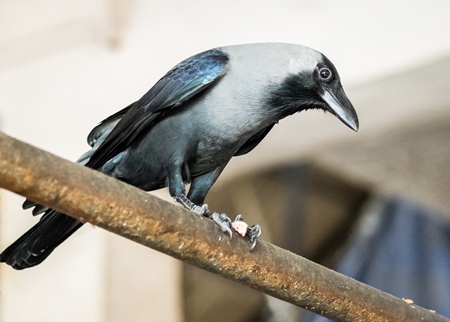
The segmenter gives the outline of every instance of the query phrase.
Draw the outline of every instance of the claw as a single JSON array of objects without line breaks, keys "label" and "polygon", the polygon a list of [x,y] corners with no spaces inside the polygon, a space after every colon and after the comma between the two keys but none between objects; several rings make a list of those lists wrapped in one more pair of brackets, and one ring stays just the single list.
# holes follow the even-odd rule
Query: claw
[{"label": "claw", "polygon": [[243,217],[239,214],[234,221],[233,220],[232,226],[237,232],[243,236],[248,236],[249,240],[250,238],[251,246],[250,251],[252,251],[255,247],[257,243],[258,238],[261,236],[261,228],[258,224],[250,226],[243,221]]},{"label": "claw", "polygon": [[257,243],[258,238],[260,237],[262,232],[261,227],[257,224],[256,224],[247,228],[247,236],[249,237],[251,244],[252,242],[250,250],[251,252],[255,247]]},{"label": "claw", "polygon": [[232,229],[231,231],[232,223],[230,219],[230,218],[223,213],[219,213],[210,211],[207,211],[206,216],[213,220],[220,228],[223,232],[228,233],[230,240],[232,239]]}]

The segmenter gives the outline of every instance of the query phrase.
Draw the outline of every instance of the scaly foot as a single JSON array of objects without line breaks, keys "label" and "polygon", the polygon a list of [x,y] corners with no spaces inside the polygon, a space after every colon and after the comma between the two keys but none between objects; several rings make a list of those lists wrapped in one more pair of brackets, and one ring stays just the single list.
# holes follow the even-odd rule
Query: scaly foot
[{"label": "scaly foot", "polygon": [[[213,220],[220,228],[222,231],[228,233],[230,240],[232,239],[232,229],[231,231],[232,224],[231,220],[227,215],[223,213],[219,213],[208,210],[207,209],[204,215],[209,218]],[[206,204],[202,206],[206,206],[206,208],[208,208]]]},{"label": "scaly foot", "polygon": [[252,244],[250,250],[253,250],[256,245],[257,241],[257,240],[261,235],[262,231],[260,226],[257,224],[251,226],[247,226],[249,225],[243,221],[243,217],[239,214],[234,221],[233,220],[232,226],[239,234],[243,236],[247,236]]},{"label": "scaly foot", "polygon": [[183,193],[182,195],[175,197],[174,200],[180,203],[187,209],[199,215],[205,216],[209,218],[215,222],[220,228],[224,232],[228,233],[230,240],[232,239],[232,228],[239,234],[244,237],[246,236],[250,239],[251,245],[251,250],[253,250],[256,245],[258,237],[260,237],[261,233],[261,227],[258,225],[254,225],[250,226],[243,221],[242,215],[238,215],[234,221],[232,222],[230,218],[226,214],[214,212],[208,209],[208,205],[206,204],[199,206],[190,201]]}]

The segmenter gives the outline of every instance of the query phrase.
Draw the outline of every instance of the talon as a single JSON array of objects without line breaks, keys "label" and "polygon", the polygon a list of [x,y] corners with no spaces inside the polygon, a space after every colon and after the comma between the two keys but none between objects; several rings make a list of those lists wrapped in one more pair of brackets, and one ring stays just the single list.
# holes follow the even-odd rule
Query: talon
[{"label": "talon", "polygon": [[251,246],[250,251],[254,249],[257,243],[258,238],[260,237],[262,232],[260,226],[256,224],[251,226],[249,226],[243,221],[243,217],[239,213],[236,217],[232,224],[232,228],[237,232],[244,237],[244,236],[248,236],[249,240],[250,238]]},{"label": "talon", "polygon": [[257,239],[255,239],[252,243],[250,249],[251,252],[255,247],[257,243]]},{"label": "talon", "polygon": [[231,220],[227,215],[223,213],[219,213],[208,211],[206,215],[216,223],[220,228],[223,232],[228,233],[230,240],[232,239],[232,229],[231,231],[232,224]]},{"label": "talon", "polygon": [[250,239],[251,245],[250,251],[254,249],[257,243],[257,239],[261,236],[261,228],[260,226],[256,224],[257,225],[248,226],[248,224],[243,221],[243,218],[241,214],[239,214],[232,223],[231,226],[235,231],[244,237],[246,236]]},{"label": "talon", "polygon": [[233,234],[231,229],[229,228],[227,228],[226,231],[223,232],[227,232],[229,236],[230,242],[232,239]]},{"label": "talon", "polygon": [[250,241],[252,244],[250,250],[251,251],[254,249],[257,243],[258,238],[260,237],[262,232],[261,228],[258,224],[250,226],[247,230],[247,236],[249,237]]},{"label": "talon", "polygon": [[238,214],[233,222],[234,223],[241,221],[243,221],[243,216],[240,214]]},{"label": "talon", "polygon": [[261,227],[257,224],[250,226],[247,230],[247,234],[253,238],[259,238],[261,236],[262,232],[262,231]]}]

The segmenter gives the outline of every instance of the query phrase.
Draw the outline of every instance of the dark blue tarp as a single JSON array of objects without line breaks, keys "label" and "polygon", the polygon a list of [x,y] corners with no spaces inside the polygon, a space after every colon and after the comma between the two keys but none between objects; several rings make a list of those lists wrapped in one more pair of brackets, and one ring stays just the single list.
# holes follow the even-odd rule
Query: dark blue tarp
[{"label": "dark blue tarp", "polygon": [[[335,269],[339,272],[367,284],[401,298],[410,299],[416,304],[425,308],[433,310],[442,315],[450,318],[450,219],[435,211],[405,198],[393,197],[384,197],[377,201],[374,206],[362,216],[360,223],[348,242],[343,256]],[[300,320],[304,322],[324,322],[329,320],[309,312]]]}]

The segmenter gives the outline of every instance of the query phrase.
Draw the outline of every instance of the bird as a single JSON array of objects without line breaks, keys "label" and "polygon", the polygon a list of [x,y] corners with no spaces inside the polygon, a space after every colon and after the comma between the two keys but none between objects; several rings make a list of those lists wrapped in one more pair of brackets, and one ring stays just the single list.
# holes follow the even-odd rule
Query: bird
[{"label": "bird", "polygon": [[[345,93],[336,68],[328,58],[317,50],[301,45],[285,43],[254,43],[219,47],[202,52],[184,60],[171,69],[138,100],[100,122],[89,134],[87,140],[91,148],[76,161],[81,164],[146,191],[167,187],[172,198],[192,212],[209,217],[225,232],[232,235],[232,229],[249,238],[253,248],[262,228],[258,225],[247,226],[239,215],[234,222],[225,214],[212,211],[204,203],[205,197],[232,157],[246,154],[254,149],[280,120],[298,112],[315,109],[331,113],[352,130],[358,131],[359,123],[355,109]],[[26,200],[23,205],[24,209],[33,208],[33,215],[44,214],[36,224],[0,254],[0,261],[18,270],[36,266],[46,259],[52,251],[84,224],[75,219],[45,206]],[[188,192],[185,187],[190,184]]]}]

